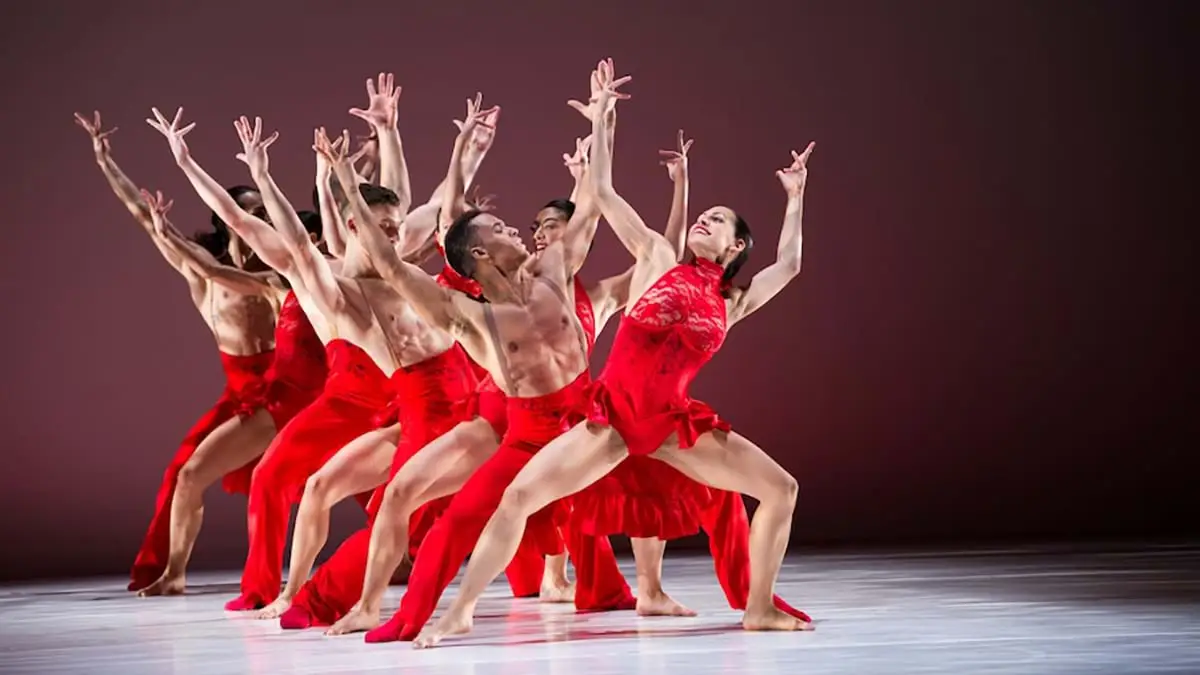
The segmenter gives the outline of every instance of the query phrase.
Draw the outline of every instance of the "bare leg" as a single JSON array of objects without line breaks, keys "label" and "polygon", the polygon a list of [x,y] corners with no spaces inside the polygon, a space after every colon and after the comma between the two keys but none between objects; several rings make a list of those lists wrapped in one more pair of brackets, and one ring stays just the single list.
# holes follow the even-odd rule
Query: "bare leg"
[{"label": "bare leg", "polygon": [[327,630],[326,635],[339,635],[370,630],[380,624],[381,605],[390,577],[408,550],[409,524],[412,513],[425,503],[457,492],[476,469],[494,453],[498,445],[498,439],[489,423],[481,418],[460,424],[419,451],[406,462],[388,484],[372,529],[362,597],[350,611]]},{"label": "bare leg", "polygon": [[539,601],[545,603],[569,603],[574,602],[575,594],[575,584],[567,578],[567,554],[563,553],[555,556],[546,556],[543,577],[539,594]]},{"label": "bare leg", "polygon": [[480,596],[514,556],[521,540],[527,519],[540,509],[556,500],[572,494],[601,478],[627,456],[626,448],[618,435],[609,428],[591,428],[584,421],[540,450],[520,472],[506,491],[497,510],[484,529],[472,554],[458,594],[445,614],[432,626],[424,630],[413,643],[416,648],[434,647],[444,636],[468,632],[472,625],[475,606]]},{"label": "bare leg", "polygon": [[334,505],[351,496],[374,489],[386,480],[398,438],[399,425],[392,426],[363,434],[340,449],[318,471],[308,478],[298,511],[294,528],[288,577],[285,587],[276,600],[254,614],[255,619],[276,619],[291,606],[291,602],[309,576],[317,556],[327,541],[330,511]]},{"label": "bare leg", "polygon": [[696,612],[682,605],[666,594],[662,587],[662,565],[666,542],[655,538],[631,538],[637,572],[637,613],[642,616],[696,616]]},{"label": "bare leg", "polygon": [[693,448],[682,450],[672,446],[663,446],[651,456],[661,459],[695,480],[715,488],[746,494],[758,500],[760,505],[751,524],[750,541],[750,592],[742,625],[748,630],[787,630],[810,629],[811,624],[792,617],[774,606],[773,589],[787,546],[798,489],[797,481],[755,444],[737,433],[709,432],[701,436]]},{"label": "bare leg", "polygon": [[186,585],[185,573],[188,561],[203,520],[203,494],[206,489],[226,474],[239,468],[263,454],[276,432],[273,420],[265,410],[260,409],[247,418],[235,417],[222,424],[199,445],[196,451],[179,472],[171,509],[170,549],[166,568],[159,580],[138,592],[139,597],[182,594]]}]

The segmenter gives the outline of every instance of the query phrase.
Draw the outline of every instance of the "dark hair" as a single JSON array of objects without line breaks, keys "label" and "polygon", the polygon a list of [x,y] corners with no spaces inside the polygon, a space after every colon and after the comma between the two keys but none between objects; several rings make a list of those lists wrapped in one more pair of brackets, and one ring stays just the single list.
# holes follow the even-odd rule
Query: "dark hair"
[{"label": "dark hair", "polygon": [[359,193],[368,206],[384,205],[387,206],[400,206],[400,200],[397,194],[392,190],[388,188],[365,182],[358,185]]},{"label": "dark hair", "polygon": [[321,239],[323,232],[322,222],[319,214],[313,211],[304,210],[296,213],[304,226],[306,231],[316,236],[319,241]]},{"label": "dark hair", "polygon": [[[231,238],[227,224],[213,210],[210,220],[213,230],[200,232],[195,234],[192,239],[206,249],[221,263],[228,264],[232,263],[228,250]],[[246,194],[259,192],[256,188],[243,185],[226,188],[227,193],[236,201]]]},{"label": "dark hair", "polygon": [[472,278],[475,271],[475,262],[470,249],[477,243],[477,237],[471,225],[472,220],[484,212],[477,209],[473,209],[465,212],[455,219],[446,232],[443,243],[445,259],[448,265],[456,272],[465,278]]},{"label": "dark hair", "polygon": [[561,198],[552,200],[544,205],[542,209],[553,208],[562,212],[567,216],[568,220],[573,217],[576,207],[575,203],[568,199]]},{"label": "dark hair", "polygon": [[722,278],[723,285],[731,285],[733,279],[748,259],[754,244],[753,236],[747,222],[739,215],[735,213],[734,230],[734,239],[744,241],[744,247],[732,261],[725,268]]}]

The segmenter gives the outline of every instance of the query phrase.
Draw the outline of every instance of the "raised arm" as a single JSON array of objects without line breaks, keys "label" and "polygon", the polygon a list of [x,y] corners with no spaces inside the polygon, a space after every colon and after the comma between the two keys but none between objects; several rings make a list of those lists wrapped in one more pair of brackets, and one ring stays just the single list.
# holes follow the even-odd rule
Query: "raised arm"
[{"label": "raised arm", "polygon": [[201,246],[182,237],[165,216],[174,203],[164,199],[161,192],[152,195],[147,191],[142,191],[142,197],[151,215],[154,234],[168,248],[173,252],[192,273],[202,279],[223,285],[233,291],[249,295],[259,294],[266,295],[273,293],[275,289],[267,279],[230,266],[220,264],[208,251]]},{"label": "raised arm", "polygon": [[394,191],[399,196],[401,213],[407,213],[412,203],[412,194],[408,171],[397,126],[398,102],[402,88],[395,86],[393,73],[379,73],[377,86],[370,78],[366,82],[369,104],[367,109],[350,108],[349,113],[367,122],[378,141],[379,157],[380,185]]},{"label": "raised arm", "polygon": [[351,212],[357,225],[353,234],[360,242],[376,270],[410,302],[421,317],[432,325],[445,331],[458,340],[474,332],[463,310],[466,296],[439,285],[432,277],[416,266],[401,260],[376,221],[374,216],[358,190],[353,169],[344,154],[344,149],[335,148],[325,136],[318,141],[318,147],[327,157],[349,201]]},{"label": "raised arm", "polygon": [[201,198],[258,256],[264,263],[286,276],[292,273],[293,262],[290,252],[276,231],[267,223],[243,210],[224,188],[201,168],[191,156],[183,137],[195,127],[195,122],[181,128],[182,108],[178,109],[174,121],[168,121],[156,108],[152,108],[153,119],[146,119],[147,123],[166,137],[177,163]]},{"label": "raised arm", "polygon": [[674,249],[677,261],[683,260],[686,250],[688,194],[689,186],[687,153],[694,141],[685,139],[683,130],[679,130],[676,151],[659,150],[659,154],[664,158],[661,162],[667,169],[674,186],[672,201],[664,236]]},{"label": "raised arm", "polygon": [[[633,208],[615,191],[612,181],[612,154],[608,128],[603,115],[592,115],[593,123],[593,138],[590,170],[593,188],[603,214],[620,241],[636,259],[643,260],[652,257],[673,256],[671,246],[661,234],[649,228]],[[617,87],[631,79],[627,77],[614,80],[612,62],[608,60],[600,63],[598,67],[600,88],[589,105],[604,112],[618,100],[630,98],[625,94],[617,91]]]},{"label": "raised arm", "polygon": [[317,136],[320,130],[315,129],[313,147],[316,158],[316,167],[315,190],[316,204],[323,226],[323,238],[330,255],[340,259],[345,253],[347,230],[336,201],[333,196],[332,185],[333,178],[332,169],[322,154],[315,152]]},{"label": "raised arm", "polygon": [[[587,168],[584,161],[584,178],[572,197],[575,209],[565,228],[563,237],[564,259],[569,274],[574,275],[582,266],[594,240],[600,217],[600,208],[589,180],[586,178]],[[576,139],[576,153],[574,157],[563,156],[565,160],[573,160],[577,157],[586,157],[593,137],[582,139]],[[615,121],[615,110],[611,117]]]},{"label": "raised arm", "polygon": [[482,94],[477,94],[474,99],[467,99],[467,112],[463,121],[453,121],[459,130],[454,146],[446,177],[443,186],[437,233],[438,242],[442,245],[446,233],[456,218],[468,209],[464,196],[467,188],[465,176],[464,158],[469,144],[473,144],[477,129],[481,137],[489,132],[493,134],[500,114],[500,107],[495,107],[486,111],[482,110]]},{"label": "raised arm", "polygon": [[306,287],[323,312],[337,311],[341,308],[344,297],[328,263],[313,243],[302,221],[270,175],[267,149],[278,137],[277,131],[264,139],[262,135],[262,119],[256,117],[252,127],[247,117],[243,116],[233,124],[243,145],[243,152],[236,156],[249,167],[251,176],[259,190],[265,207],[275,226],[275,231],[288,250],[296,271],[304,281]]},{"label": "raised arm", "polygon": [[143,200],[140,191],[124,173],[112,158],[109,137],[117,130],[114,128],[103,132],[100,114],[97,110],[91,120],[75,112],[75,122],[88,133],[92,141],[96,161],[110,188],[150,238],[166,261],[175,269],[186,276],[187,271],[178,255],[159,238],[155,235],[150,210]]},{"label": "raised arm", "polygon": [[802,223],[803,197],[807,175],[807,162],[816,143],[810,143],[803,153],[792,152],[793,160],[792,166],[775,172],[787,194],[787,203],[781,232],[776,261],[754,276],[748,288],[735,297],[729,317],[730,325],[748,316],[774,297],[793,279],[800,273],[802,254]]}]

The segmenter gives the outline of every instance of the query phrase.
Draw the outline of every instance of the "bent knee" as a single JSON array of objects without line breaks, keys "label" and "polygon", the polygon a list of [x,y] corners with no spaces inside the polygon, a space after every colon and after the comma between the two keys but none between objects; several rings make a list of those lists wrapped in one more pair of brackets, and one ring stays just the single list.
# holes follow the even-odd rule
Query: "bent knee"
[{"label": "bent knee", "polygon": [[515,483],[505,489],[497,509],[497,514],[505,517],[520,518],[526,518],[541,507],[537,490],[531,485],[523,485]]},{"label": "bent knee", "polygon": [[789,507],[794,507],[797,501],[799,488],[798,481],[788,472],[781,470],[769,483],[769,488],[773,500]]},{"label": "bent knee", "polygon": [[203,484],[203,473],[196,462],[189,461],[179,468],[175,476],[176,490],[201,490],[208,486]]},{"label": "bent knee", "polygon": [[411,481],[400,478],[399,473],[396,479],[392,480],[385,488],[381,504],[381,509],[385,509],[390,511],[398,509],[408,509],[417,496],[415,487]]},{"label": "bent knee", "polygon": [[304,485],[303,499],[312,506],[318,506],[325,507],[332,496],[333,486],[328,477],[318,473],[309,476]]}]

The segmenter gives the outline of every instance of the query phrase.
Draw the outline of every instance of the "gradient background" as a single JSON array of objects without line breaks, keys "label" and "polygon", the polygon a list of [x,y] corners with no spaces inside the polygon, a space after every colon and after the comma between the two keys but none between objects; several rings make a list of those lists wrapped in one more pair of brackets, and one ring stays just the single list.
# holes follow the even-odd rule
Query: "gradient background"
[{"label": "gradient background", "polygon": [[[347,12],[334,3],[263,1],[166,8],[160,3],[36,3],[5,19],[2,30],[5,240],[3,274],[4,470],[0,478],[0,578],[126,572],[147,522],[162,471],[184,432],[215,398],[223,384],[212,340],[177,280],[107,188],[71,112],[101,109],[106,125],[118,125],[113,155],[135,182],[177,198],[175,221],[185,229],[200,228],[209,216],[174,165],[165,141],[142,122],[152,104],[200,123],[188,139],[196,159],[225,184],[250,182],[231,123],[237,114],[259,115],[283,136],[272,149],[272,172],[297,205],[309,206],[314,162],[309,143],[315,124],[364,131],[345,109],[365,105],[364,79],[386,68],[404,88],[399,122],[419,200],[442,176],[465,97],[478,90],[505,109],[497,141],[478,178],[510,222],[525,224],[542,203],[571,189],[559,156],[589,129],[564,101],[587,95],[588,71],[605,55],[632,76],[617,142],[617,186],[653,225],[665,221],[671,187],[656,158],[681,126],[694,138],[692,216],[713,203],[729,204],[749,220],[760,241],[748,272],[771,261],[785,198],[772,173],[810,139],[818,140],[807,193],[804,273],[778,299],[735,332],[693,388],[801,479],[794,542],[833,543],[1182,535],[1196,531],[1194,478],[1183,458],[1197,450],[1195,208],[1184,164],[1194,161],[1195,113],[1184,101],[1195,82],[1196,9],[1165,2],[760,2],[440,3],[438,10],[383,3]],[[245,552],[244,499],[212,492],[194,567],[238,566]],[[585,274],[596,279],[631,262],[604,228]],[[340,512],[334,539],[362,521],[349,507]],[[611,344],[612,325],[597,349],[597,369]]]}]

